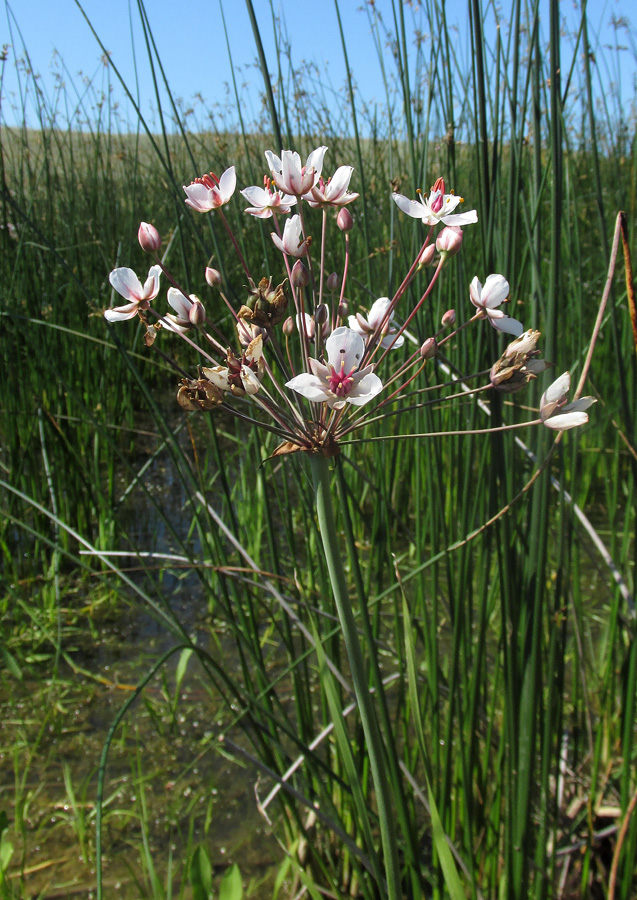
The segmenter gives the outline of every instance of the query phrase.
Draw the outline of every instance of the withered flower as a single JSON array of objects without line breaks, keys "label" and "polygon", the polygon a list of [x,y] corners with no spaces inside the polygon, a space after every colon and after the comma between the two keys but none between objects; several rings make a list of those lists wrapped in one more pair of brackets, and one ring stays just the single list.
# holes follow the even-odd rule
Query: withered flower
[{"label": "withered flower", "polygon": [[493,386],[502,393],[514,393],[521,389],[530,381],[552,364],[538,358],[540,351],[536,347],[541,332],[529,329],[509,344],[500,358],[492,367],[490,373],[490,379]]},{"label": "withered flower", "polygon": [[185,409],[189,411],[193,411],[199,409],[209,411],[222,402],[223,398],[222,391],[203,376],[195,380],[183,379],[180,385],[177,395],[178,403]]},{"label": "withered flower", "polygon": [[285,291],[287,279],[273,289],[272,285],[273,279],[263,277],[257,287],[252,280],[248,298],[237,314],[240,319],[246,319],[254,325],[266,328],[280,324],[286,317],[288,299]]}]

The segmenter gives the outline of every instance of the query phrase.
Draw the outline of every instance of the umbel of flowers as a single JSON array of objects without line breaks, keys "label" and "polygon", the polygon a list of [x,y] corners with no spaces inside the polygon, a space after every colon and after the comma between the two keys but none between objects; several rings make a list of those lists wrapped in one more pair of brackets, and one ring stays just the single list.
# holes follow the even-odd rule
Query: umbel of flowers
[{"label": "umbel of flowers", "polygon": [[[480,389],[516,392],[548,367],[536,348],[539,332],[525,332],[522,324],[505,312],[510,286],[502,274],[489,274],[483,284],[476,275],[468,286],[467,309],[474,313],[458,325],[456,314],[446,313],[439,331],[421,345],[415,344],[410,326],[435,287],[446,261],[461,250],[464,228],[478,221],[476,210],[460,211],[463,201],[438,178],[429,193],[412,200],[398,193],[391,195],[401,212],[424,223],[423,244],[393,297],[379,297],[367,306],[355,306],[346,298],[350,251],[349,234],[355,223],[349,207],[359,196],[349,188],[354,168],[342,165],[330,178],[323,174],[326,147],[320,146],[303,161],[298,153],[285,149],[280,156],[266,151],[268,171],[261,186],[248,186],[240,192],[247,202],[246,214],[272,223],[272,241],[281,254],[280,276],[250,272],[224,214],[224,207],[234,199],[237,179],[234,166],[219,176],[207,173],[185,187],[186,204],[200,214],[219,214],[246,274],[244,302],[236,309],[228,300],[219,273],[208,267],[205,280],[217,289],[234,324],[233,334],[222,333],[219,316],[208,317],[199,297],[186,294],[161,261],[161,237],[151,224],[140,224],[139,243],[155,259],[143,284],[130,268],[117,268],[110,273],[111,286],[127,301],[104,312],[109,323],[139,317],[146,327],[146,342],[150,345],[162,330],[186,340],[198,356],[195,373],[181,378],[177,401],[187,410],[220,408],[256,422],[280,438],[275,455],[299,451],[332,456],[339,451],[339,442],[371,421],[367,404],[378,408],[399,402],[407,387],[412,388],[425,364],[462,329],[485,320],[496,329],[514,338]],[[567,403],[568,376],[567,372],[545,393],[539,418],[527,423],[563,430],[585,423],[590,399]],[[344,244],[342,274],[325,272],[326,242],[330,227]],[[406,292],[424,266],[435,267],[419,300],[408,309],[405,305]],[[322,225],[318,240],[308,233],[305,207],[322,210]],[[172,312],[163,312],[152,304],[159,297],[161,275],[168,280],[167,300]]]},{"label": "umbel of flowers", "polygon": [[[552,365],[539,358],[539,331],[529,330],[505,312],[511,288],[503,274],[488,274],[483,283],[476,274],[468,287],[465,310],[445,312],[438,330],[421,343],[415,339],[412,324],[437,285],[447,261],[462,250],[463,229],[479,220],[476,210],[460,211],[464,201],[438,178],[428,194],[413,200],[396,192],[392,196],[401,213],[423,222],[423,242],[392,297],[376,296],[371,290],[369,302],[354,304],[349,295],[350,234],[356,223],[350,208],[359,195],[349,189],[353,168],[341,165],[330,178],[323,171],[326,147],[320,146],[303,161],[295,151],[265,152],[268,172],[261,186],[247,186],[240,193],[248,204],[245,213],[271,225],[271,238],[281,260],[276,273],[251,272],[223,210],[235,198],[236,172],[231,166],[220,177],[207,173],[185,187],[186,204],[196,213],[219,216],[245,275],[245,292],[238,306],[229,301],[221,274],[209,265],[202,274],[227,311],[210,315],[200,297],[185,292],[161,259],[161,237],[151,224],[141,223],[138,242],[154,259],[144,283],[130,268],[114,268],[109,282],[126,303],[104,311],[108,322],[140,319],[149,347],[157,338],[186,341],[193,352],[193,369],[188,373],[172,361],[179,378],[177,401],[186,411],[224,411],[270,432],[277,441],[272,456],[306,453],[313,471],[318,520],[366,742],[378,810],[386,883],[380,892],[391,900],[401,897],[399,864],[390,790],[384,764],[385,754],[368,685],[367,667],[349,597],[331,502],[328,459],[338,454],[345,440],[364,428],[371,429],[385,406],[395,413],[403,400],[413,409],[418,380],[425,366],[463,329],[488,325],[512,338],[488,373],[473,377],[480,380],[473,392],[517,393]],[[592,398],[568,399],[571,378],[566,371],[542,395],[538,417],[525,423],[563,431],[586,423]],[[326,272],[328,236],[342,242],[342,272]],[[169,312],[156,306],[162,276],[166,278]],[[320,213],[319,233],[308,233],[309,209]],[[432,267],[422,291],[416,289],[425,267]]]}]

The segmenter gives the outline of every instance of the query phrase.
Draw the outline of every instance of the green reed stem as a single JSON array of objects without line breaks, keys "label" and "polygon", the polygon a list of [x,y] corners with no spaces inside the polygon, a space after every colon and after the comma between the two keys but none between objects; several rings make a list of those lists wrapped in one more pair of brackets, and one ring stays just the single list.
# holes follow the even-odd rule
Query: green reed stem
[{"label": "green reed stem", "polygon": [[392,812],[391,794],[384,764],[385,753],[369,689],[366,668],[353,610],[350,602],[341,553],[341,543],[337,534],[335,516],[330,491],[330,475],[328,459],[313,453],[310,457],[314,485],[318,522],[332,588],[352,675],[352,679],[366,741],[372,775],[376,793],[382,845],[388,885],[379,885],[382,895],[391,900],[398,900],[402,895],[395,828]]}]

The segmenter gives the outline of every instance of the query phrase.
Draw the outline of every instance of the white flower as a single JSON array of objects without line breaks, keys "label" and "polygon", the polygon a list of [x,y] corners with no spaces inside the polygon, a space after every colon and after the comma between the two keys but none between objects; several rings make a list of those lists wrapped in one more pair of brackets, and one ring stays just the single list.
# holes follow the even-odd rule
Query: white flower
[{"label": "white flower", "polygon": [[392,301],[385,297],[376,300],[370,309],[367,319],[360,313],[348,317],[349,327],[364,338],[373,335],[377,328],[383,323],[379,333],[383,335],[380,346],[384,348],[390,347],[397,348],[403,345],[404,339],[402,335],[396,337],[396,330],[391,328],[390,324],[394,314],[386,316]]},{"label": "white flower", "polygon": [[149,270],[148,276],[143,286],[138,277],[132,269],[125,267],[117,268],[110,273],[109,280],[114,290],[130,302],[126,305],[106,310],[103,315],[110,322],[121,321],[133,318],[140,311],[148,309],[151,301],[156,297],[159,291],[159,278],[162,271],[160,265],[154,265]]},{"label": "white flower", "polygon": [[176,314],[168,313],[165,317],[165,327],[169,330],[179,333],[183,333],[193,327],[194,310],[196,310],[200,307],[205,321],[205,314],[200,300],[192,293],[188,298],[179,290],[173,287],[169,287],[167,294],[168,304],[175,310]]},{"label": "white flower", "polygon": [[305,166],[301,166],[301,158],[297,152],[289,150],[283,150],[281,158],[269,150],[264,152],[273,179],[277,187],[286,194],[298,196],[308,193],[318,180],[322,170],[323,160],[327,147],[322,146],[311,152],[307,159]]},{"label": "white flower", "polygon": [[465,213],[452,214],[460,202],[464,199],[452,193],[446,195],[444,180],[439,178],[433,186],[427,199],[423,198],[422,194],[418,194],[418,200],[414,201],[399,193],[393,193],[392,197],[401,211],[414,218],[421,218],[426,225],[434,226],[440,223],[450,226],[462,226],[478,222],[477,212],[473,210]]},{"label": "white flower", "polygon": [[297,198],[285,194],[280,191],[272,191],[269,187],[261,188],[257,186],[252,186],[246,188],[240,192],[251,205],[245,209],[245,212],[259,218],[270,218],[274,213],[285,214],[290,212],[292,206],[297,203]]},{"label": "white flower", "polygon": [[340,207],[349,204],[358,198],[359,194],[348,190],[350,181],[354,170],[352,166],[340,166],[332,178],[325,181],[320,177],[317,182],[303,198],[312,208],[329,206]]},{"label": "white flower", "polygon": [[472,281],[469,289],[471,302],[481,313],[483,317],[487,317],[492,326],[498,330],[516,336],[520,336],[524,330],[523,324],[496,308],[507,299],[509,292],[509,282],[500,274],[491,274],[487,278],[483,287],[476,275]]},{"label": "white flower", "polygon": [[343,326],[336,329],[326,341],[325,346],[328,356],[327,366],[311,357],[309,361],[311,373],[302,373],[292,379],[285,385],[314,402],[326,402],[330,408],[341,409],[347,402],[359,406],[368,402],[382,390],[382,381],[372,372],[373,365],[359,368],[365,349],[364,341],[361,336],[349,328]]},{"label": "white flower", "polygon": [[274,233],[270,234],[276,247],[284,253],[299,258],[307,254],[309,247],[309,239],[303,239],[301,218],[299,215],[295,215],[286,221],[282,238]]},{"label": "white flower", "polygon": [[595,398],[589,397],[583,397],[570,403],[566,403],[570,386],[570,375],[567,371],[557,379],[544,393],[540,402],[540,413],[543,423],[548,427],[555,430],[567,430],[585,424],[588,420],[588,414],[584,411],[596,402]]},{"label": "white flower", "polygon": [[214,173],[206,174],[183,188],[187,196],[185,203],[199,212],[206,213],[227,203],[233,195],[236,185],[236,178],[235,167],[233,166],[225,171],[219,179]]}]

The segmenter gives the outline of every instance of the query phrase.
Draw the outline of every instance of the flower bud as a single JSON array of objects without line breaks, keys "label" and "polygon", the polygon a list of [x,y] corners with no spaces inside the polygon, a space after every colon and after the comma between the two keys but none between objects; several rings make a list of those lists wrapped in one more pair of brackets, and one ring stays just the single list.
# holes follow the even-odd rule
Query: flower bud
[{"label": "flower bud", "polygon": [[353,227],[354,221],[351,213],[346,207],[342,207],[337,216],[337,224],[340,230],[346,233],[350,231]]},{"label": "flower bud", "polygon": [[449,309],[442,315],[441,323],[443,327],[449,327],[455,325],[456,316],[455,309]]},{"label": "flower bud", "polygon": [[445,226],[438,235],[435,246],[440,254],[444,258],[456,255],[460,251],[463,240],[463,233],[461,228],[456,226]]},{"label": "flower bud", "polygon": [[419,264],[420,267],[427,267],[432,265],[435,256],[436,248],[434,244],[429,244],[423,251],[420,257]]},{"label": "flower bud", "polygon": [[206,320],[206,315],[204,307],[201,301],[195,297],[189,311],[189,320],[192,325],[196,327],[204,324]]},{"label": "flower bud", "polygon": [[310,278],[309,271],[300,259],[298,259],[292,268],[290,279],[292,285],[297,288],[304,288],[309,284]]},{"label": "flower bud", "polygon": [[344,299],[339,302],[338,308],[338,316],[342,319],[348,316],[349,309],[349,305],[347,300]]},{"label": "flower bud", "polygon": [[206,267],[205,273],[205,277],[207,284],[211,287],[219,287],[222,282],[222,278],[221,273],[217,270],[210,267]]},{"label": "flower bud", "polygon": [[438,345],[434,337],[430,337],[423,343],[420,349],[420,354],[423,359],[432,359],[437,355],[438,351]]},{"label": "flower bud", "polygon": [[282,328],[284,335],[288,338],[294,331],[294,321],[291,315],[284,322]]},{"label": "flower bud", "polygon": [[152,224],[141,222],[138,231],[138,240],[142,250],[148,253],[155,253],[160,249],[162,242],[158,231]]},{"label": "flower bud", "polygon": [[321,326],[327,321],[328,317],[328,309],[325,303],[321,303],[316,307],[314,318],[317,325]]},{"label": "flower bud", "polygon": [[339,278],[336,272],[332,272],[328,277],[326,283],[326,287],[330,292],[334,292],[338,290],[339,286]]}]

